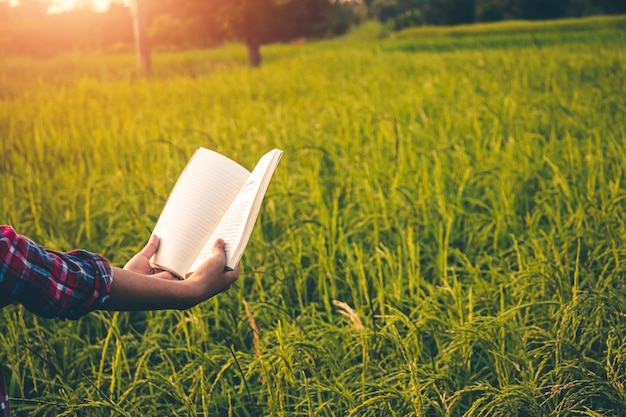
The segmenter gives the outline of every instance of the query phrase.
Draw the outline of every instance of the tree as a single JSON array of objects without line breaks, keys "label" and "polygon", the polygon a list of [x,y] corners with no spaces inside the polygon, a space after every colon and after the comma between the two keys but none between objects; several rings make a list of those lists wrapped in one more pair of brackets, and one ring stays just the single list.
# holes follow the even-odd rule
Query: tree
[{"label": "tree", "polygon": [[269,23],[275,7],[273,0],[213,0],[219,2],[219,6],[217,9],[218,15],[222,17],[226,28],[230,32],[238,39],[242,40],[246,45],[248,52],[248,59],[251,66],[256,67],[260,65],[262,61],[260,49],[261,44],[268,41]]},{"label": "tree", "polygon": [[155,43],[160,42],[172,47],[205,47],[214,45],[225,40],[233,40],[242,41],[247,47],[249,64],[255,67],[262,64],[261,45],[274,42],[289,41],[298,38],[317,38],[336,35],[345,32],[348,27],[348,20],[342,3],[335,0],[150,0],[150,36]]},{"label": "tree", "polygon": [[441,25],[453,25],[471,23],[474,21],[475,6],[475,0],[421,0],[421,6],[419,7],[423,14],[427,23]]},{"label": "tree", "polygon": [[[253,66],[260,66],[261,60],[260,45],[270,40],[269,29],[276,17],[273,13],[276,7],[274,0],[150,0],[150,15],[152,23],[150,30],[152,37],[171,42],[184,42],[189,45],[170,45],[179,47],[192,46],[208,46],[228,38],[241,41],[247,46],[249,62]],[[204,36],[204,40],[198,38]]]}]

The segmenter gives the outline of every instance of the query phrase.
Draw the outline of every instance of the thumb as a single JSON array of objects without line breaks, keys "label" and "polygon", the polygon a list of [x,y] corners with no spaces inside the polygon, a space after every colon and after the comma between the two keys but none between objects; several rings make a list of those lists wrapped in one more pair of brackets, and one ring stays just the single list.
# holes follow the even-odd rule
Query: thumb
[{"label": "thumb", "polygon": [[213,251],[213,257],[221,262],[224,267],[224,272],[229,272],[234,270],[227,265],[228,259],[226,253],[225,243],[223,239],[217,239],[214,244]]},{"label": "thumb", "polygon": [[220,259],[224,261],[224,263],[226,262],[225,241],[222,239],[217,239],[214,244],[213,249],[213,256]]},{"label": "thumb", "polygon": [[159,240],[158,236],[154,235],[151,235],[147,244],[146,245],[138,254],[147,258],[151,258],[156,252],[159,246]]}]

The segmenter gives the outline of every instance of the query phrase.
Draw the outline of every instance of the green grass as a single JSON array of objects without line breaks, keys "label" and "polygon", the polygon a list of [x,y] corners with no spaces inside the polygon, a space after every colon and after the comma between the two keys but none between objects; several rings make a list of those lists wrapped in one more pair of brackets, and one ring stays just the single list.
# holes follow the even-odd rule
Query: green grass
[{"label": "green grass", "polygon": [[245,66],[245,49],[235,45],[216,50],[154,55],[155,71],[149,78],[135,74],[133,56],[70,55],[44,61],[8,57],[0,66],[0,221],[58,251],[81,247],[102,253],[120,266],[144,243],[181,168],[197,146],[211,147],[251,167],[265,151],[275,146],[285,150],[243,261],[243,274],[235,288],[187,312],[95,313],[74,322],[39,319],[15,305],[0,311],[0,360],[9,368],[12,405],[18,415],[117,416],[163,415],[304,416],[618,416],[626,413],[626,326],[624,316],[626,244],[626,106],[624,17],[532,24],[532,39],[523,23],[438,30],[462,35],[426,35],[418,29],[378,40],[353,38],[300,45],[277,45],[264,48],[265,65],[255,71]]}]

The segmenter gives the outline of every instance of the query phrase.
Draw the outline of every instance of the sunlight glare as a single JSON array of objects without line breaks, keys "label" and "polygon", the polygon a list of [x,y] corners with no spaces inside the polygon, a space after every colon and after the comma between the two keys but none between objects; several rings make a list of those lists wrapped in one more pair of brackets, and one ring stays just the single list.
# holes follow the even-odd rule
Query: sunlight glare
[{"label": "sunlight glare", "polygon": [[[112,0],[51,0],[50,4],[49,13],[59,13],[69,11],[77,7],[87,7],[91,8],[96,11],[106,12],[107,11]],[[128,4],[129,0],[116,0],[124,4]]]}]

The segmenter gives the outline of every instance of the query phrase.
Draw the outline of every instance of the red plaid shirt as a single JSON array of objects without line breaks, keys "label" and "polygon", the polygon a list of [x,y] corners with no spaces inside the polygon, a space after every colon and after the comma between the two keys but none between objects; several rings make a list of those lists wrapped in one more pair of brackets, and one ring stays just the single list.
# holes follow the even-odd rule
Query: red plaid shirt
[{"label": "red plaid shirt", "polygon": [[[98,255],[81,250],[64,253],[49,251],[23,236],[16,234],[12,227],[0,225],[0,308],[11,303],[20,303],[28,310],[38,315],[50,318],[54,317],[72,319],[76,319],[100,307],[108,298],[113,274],[111,266],[107,260]],[[0,416],[10,416],[7,389],[0,370]]]}]

